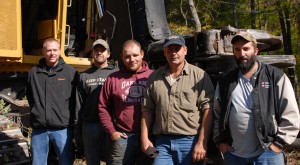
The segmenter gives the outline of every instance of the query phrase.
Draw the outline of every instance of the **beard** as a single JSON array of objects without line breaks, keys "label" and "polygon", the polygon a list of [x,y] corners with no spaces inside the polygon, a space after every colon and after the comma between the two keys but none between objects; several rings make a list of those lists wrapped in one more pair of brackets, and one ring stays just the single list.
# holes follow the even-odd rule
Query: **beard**
[{"label": "beard", "polygon": [[[237,59],[236,57],[235,60],[236,60],[238,67],[242,70],[240,71],[246,72],[250,70],[254,65],[256,60],[256,56],[254,54],[248,59],[244,57],[241,57]],[[247,60],[247,63],[244,63],[242,62],[243,60]]]}]

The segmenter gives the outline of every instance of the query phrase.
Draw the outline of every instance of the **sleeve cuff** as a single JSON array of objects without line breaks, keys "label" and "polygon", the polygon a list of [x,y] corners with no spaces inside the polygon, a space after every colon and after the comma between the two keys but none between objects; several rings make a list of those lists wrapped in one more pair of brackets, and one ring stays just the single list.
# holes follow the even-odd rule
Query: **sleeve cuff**
[{"label": "sleeve cuff", "polygon": [[284,141],[279,138],[278,139],[277,137],[273,143],[274,145],[281,149],[284,149],[287,145]]}]

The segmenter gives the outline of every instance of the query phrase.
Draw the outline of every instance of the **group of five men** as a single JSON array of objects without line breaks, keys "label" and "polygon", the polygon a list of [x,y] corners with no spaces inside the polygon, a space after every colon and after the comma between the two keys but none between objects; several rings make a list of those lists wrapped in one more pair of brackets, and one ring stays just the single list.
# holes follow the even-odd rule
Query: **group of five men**
[{"label": "group of five men", "polygon": [[99,164],[102,156],[107,164],[115,165],[120,164],[180,164],[184,165],[197,164],[202,164],[207,155],[207,144],[212,132],[214,141],[219,149],[224,159],[224,164],[232,165],[251,164],[284,164],[283,148],[294,141],[299,131],[299,112],[292,85],[287,77],[281,70],[257,61],[258,50],[255,38],[247,32],[239,32],[232,39],[233,51],[238,67],[219,80],[215,90],[207,73],[198,67],[190,64],[185,60],[188,49],[182,36],[172,35],[165,39],[163,50],[167,61],[166,65],[154,71],[150,69],[143,59],[144,53],[139,43],[134,40],[128,40],[123,45],[119,67],[107,62],[110,55],[110,48],[106,41],[99,39],[93,43],[92,57],[94,62],[92,67],[79,75],[75,69],[66,64],[60,56],[60,45],[55,39],[48,39],[43,44],[43,57],[38,65],[31,70],[28,77],[27,96],[31,109],[31,125],[33,129],[31,137],[31,146],[34,165],[47,164],[47,157],[49,150],[49,144],[54,145],[60,164],[65,165],[73,164],[72,151],[73,126],[76,122],[76,132],[77,142],[82,148],[88,165]]}]

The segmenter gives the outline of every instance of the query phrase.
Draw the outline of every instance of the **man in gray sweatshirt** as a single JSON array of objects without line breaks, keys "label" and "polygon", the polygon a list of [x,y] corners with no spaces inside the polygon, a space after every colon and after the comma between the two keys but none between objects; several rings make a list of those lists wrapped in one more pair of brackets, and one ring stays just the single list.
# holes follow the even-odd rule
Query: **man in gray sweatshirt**
[{"label": "man in gray sweatshirt", "polygon": [[104,149],[106,133],[104,131],[100,123],[98,115],[98,101],[100,91],[108,75],[118,70],[118,68],[108,63],[108,59],[110,56],[110,49],[108,43],[101,39],[97,39],[93,44],[92,57],[94,62],[91,68],[82,73],[81,73],[79,81],[77,85],[76,110],[79,111],[79,119],[78,126],[80,130],[76,130],[79,132],[76,137],[80,142],[82,139],[84,154],[88,165],[100,165],[100,159],[106,158],[104,154],[108,151],[103,151]]}]

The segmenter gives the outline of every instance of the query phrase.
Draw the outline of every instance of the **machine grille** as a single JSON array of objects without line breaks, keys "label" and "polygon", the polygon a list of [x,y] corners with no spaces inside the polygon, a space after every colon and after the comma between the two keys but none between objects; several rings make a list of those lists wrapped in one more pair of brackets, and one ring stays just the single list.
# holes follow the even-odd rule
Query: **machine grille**
[{"label": "machine grille", "polygon": [[0,3],[1,8],[0,13],[0,49],[5,50],[16,50],[17,48],[17,23],[17,12],[21,12],[22,11],[17,11],[17,7],[16,2],[15,0],[11,0],[7,1],[2,0]]}]

